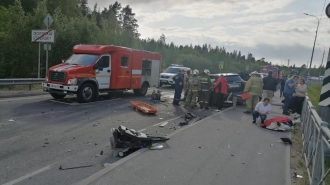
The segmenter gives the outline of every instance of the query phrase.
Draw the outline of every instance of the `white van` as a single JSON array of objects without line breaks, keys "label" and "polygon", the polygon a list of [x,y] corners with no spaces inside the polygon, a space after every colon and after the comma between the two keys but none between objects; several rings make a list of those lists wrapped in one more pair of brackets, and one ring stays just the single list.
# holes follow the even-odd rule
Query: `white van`
[{"label": "white van", "polygon": [[191,70],[191,69],[187,67],[183,67],[182,65],[175,65],[173,64],[167,68],[164,72],[160,74],[160,88],[163,85],[174,85],[175,83],[172,78],[182,69],[186,72],[187,71]]}]

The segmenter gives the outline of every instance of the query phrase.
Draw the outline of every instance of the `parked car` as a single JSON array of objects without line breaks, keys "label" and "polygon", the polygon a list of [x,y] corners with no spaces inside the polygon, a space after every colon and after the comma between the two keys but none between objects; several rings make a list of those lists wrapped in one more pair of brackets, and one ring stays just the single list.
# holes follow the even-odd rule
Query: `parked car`
[{"label": "parked car", "polygon": [[172,78],[177,74],[178,74],[179,70],[183,69],[185,71],[191,70],[190,68],[172,64],[172,65],[167,68],[164,72],[160,74],[160,86],[165,85],[174,85],[175,83]]},{"label": "parked car", "polygon": [[[224,96],[224,101],[228,103],[230,103],[231,102],[234,95],[238,95],[238,103],[242,103],[245,102],[241,99],[240,95],[243,94],[244,89],[245,85],[245,81],[241,78],[239,74],[235,73],[221,73],[217,74],[211,74],[209,75],[211,79],[212,83],[215,83],[217,78],[222,74],[226,79],[228,83],[228,94]],[[212,91],[210,97],[210,104],[211,106],[215,106],[217,101],[217,97],[215,93],[215,92]]]}]

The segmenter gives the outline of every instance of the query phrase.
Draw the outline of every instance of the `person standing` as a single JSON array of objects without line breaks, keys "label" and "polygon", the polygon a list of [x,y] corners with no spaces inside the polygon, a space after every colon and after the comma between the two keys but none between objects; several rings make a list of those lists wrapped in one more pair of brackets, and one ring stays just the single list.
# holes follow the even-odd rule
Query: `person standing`
[{"label": "person standing", "polygon": [[303,104],[307,91],[307,86],[304,79],[300,79],[298,84],[293,95],[293,99],[292,103],[293,109],[293,113],[297,113],[297,114],[301,115]]},{"label": "person standing", "polygon": [[198,95],[201,88],[200,78],[198,76],[199,73],[197,69],[196,69],[192,71],[192,76],[190,76],[187,85],[187,92],[188,92],[184,107],[191,106],[192,109],[196,107],[196,100]]},{"label": "person standing", "polygon": [[251,123],[256,123],[256,119],[260,116],[261,121],[262,125],[266,119],[268,114],[270,114],[272,109],[270,103],[269,105],[270,99],[266,97],[266,98],[262,99],[264,100],[260,102],[256,105],[255,109],[252,114],[253,118],[253,122]]},{"label": "person standing", "polygon": [[269,71],[267,77],[263,78],[263,91],[262,96],[263,100],[265,98],[269,98],[271,100],[273,98],[274,94],[275,91],[276,93],[277,80],[272,76],[273,72],[271,71]]},{"label": "person standing", "polygon": [[244,90],[244,93],[248,93],[249,95],[249,96],[246,100],[246,111],[244,111],[244,113],[249,114],[251,114],[253,109],[259,101],[259,97],[261,90],[263,86],[263,81],[261,77],[259,75],[258,77],[258,72],[255,71],[250,74],[251,78],[246,82]]},{"label": "person standing", "polygon": [[280,90],[280,97],[284,96],[283,95],[284,88],[286,80],[287,80],[286,77],[287,76],[282,76],[280,82],[281,87]]},{"label": "person standing", "polygon": [[210,92],[212,85],[212,83],[209,76],[210,72],[208,69],[205,69],[200,77],[201,89],[199,99],[200,105],[200,109],[204,109],[202,108],[208,109],[210,96]]},{"label": "person standing", "polygon": [[223,98],[226,93],[227,95],[227,85],[228,85],[227,81],[222,74],[221,74],[218,78],[216,82],[212,88],[215,93],[216,93],[217,97],[217,107],[219,108],[215,111],[220,112],[222,110],[223,106]]},{"label": "person standing", "polygon": [[188,93],[187,87],[188,81],[191,75],[191,70],[188,70],[184,76],[184,99],[183,97],[182,101],[185,101]]},{"label": "person standing", "polygon": [[175,91],[173,105],[179,105],[179,104],[181,97],[183,87],[184,79],[184,71],[185,70],[181,69],[180,70],[177,75],[176,75],[172,78],[175,83]]},{"label": "person standing", "polygon": [[288,79],[285,84],[283,94],[284,94],[285,102],[284,100],[283,113],[285,115],[290,115],[288,111],[290,104],[291,106],[292,100],[292,96],[295,91],[295,89],[298,77],[299,76],[295,75],[293,77]]}]

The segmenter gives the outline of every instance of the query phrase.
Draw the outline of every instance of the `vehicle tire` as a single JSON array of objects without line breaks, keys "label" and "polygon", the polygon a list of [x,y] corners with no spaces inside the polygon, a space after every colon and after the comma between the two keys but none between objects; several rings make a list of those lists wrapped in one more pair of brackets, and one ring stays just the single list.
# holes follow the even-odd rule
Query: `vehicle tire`
[{"label": "vehicle tire", "polygon": [[139,89],[135,89],[133,90],[135,95],[140,96],[145,96],[147,93],[148,89],[148,85],[145,81],[141,86],[141,88]]},{"label": "vehicle tire", "polygon": [[62,99],[67,95],[63,95],[54,93],[50,93],[51,96],[55,99]]},{"label": "vehicle tire", "polygon": [[160,83],[159,87],[162,87],[163,83]]},{"label": "vehicle tire", "polygon": [[77,94],[78,102],[82,103],[86,103],[91,101],[96,97],[96,93],[95,86],[90,83],[87,83],[83,84],[81,87],[80,86]]}]

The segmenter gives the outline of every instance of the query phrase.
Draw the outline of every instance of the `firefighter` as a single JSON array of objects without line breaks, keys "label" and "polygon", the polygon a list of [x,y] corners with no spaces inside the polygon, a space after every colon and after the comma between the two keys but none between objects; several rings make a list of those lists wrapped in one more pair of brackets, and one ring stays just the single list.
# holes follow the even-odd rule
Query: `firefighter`
[{"label": "firefighter", "polygon": [[257,76],[258,72],[255,71],[250,74],[251,78],[246,82],[245,86],[244,93],[248,93],[249,95],[248,99],[246,99],[246,111],[243,112],[250,115],[256,105],[259,101],[259,97],[261,90],[263,86],[263,82],[262,78],[258,75]]},{"label": "firefighter", "polygon": [[188,70],[184,76],[184,99],[183,97],[182,101],[185,101],[188,93],[187,88],[188,81],[191,75],[191,70]]},{"label": "firefighter", "polygon": [[199,97],[200,107],[200,109],[204,109],[202,108],[208,109],[210,96],[210,90],[212,86],[212,83],[209,76],[210,72],[208,69],[205,69],[200,77],[201,89]]},{"label": "firefighter", "polygon": [[179,105],[179,104],[181,97],[183,87],[184,79],[184,71],[182,68],[178,73],[178,74],[173,77],[173,81],[175,82],[175,91],[173,105]]},{"label": "firefighter", "polygon": [[184,107],[191,106],[192,109],[195,108],[196,104],[196,100],[198,95],[201,88],[200,78],[198,76],[199,73],[197,69],[195,69],[194,71],[193,69],[192,75],[189,79],[187,85],[187,92],[188,92]]}]

